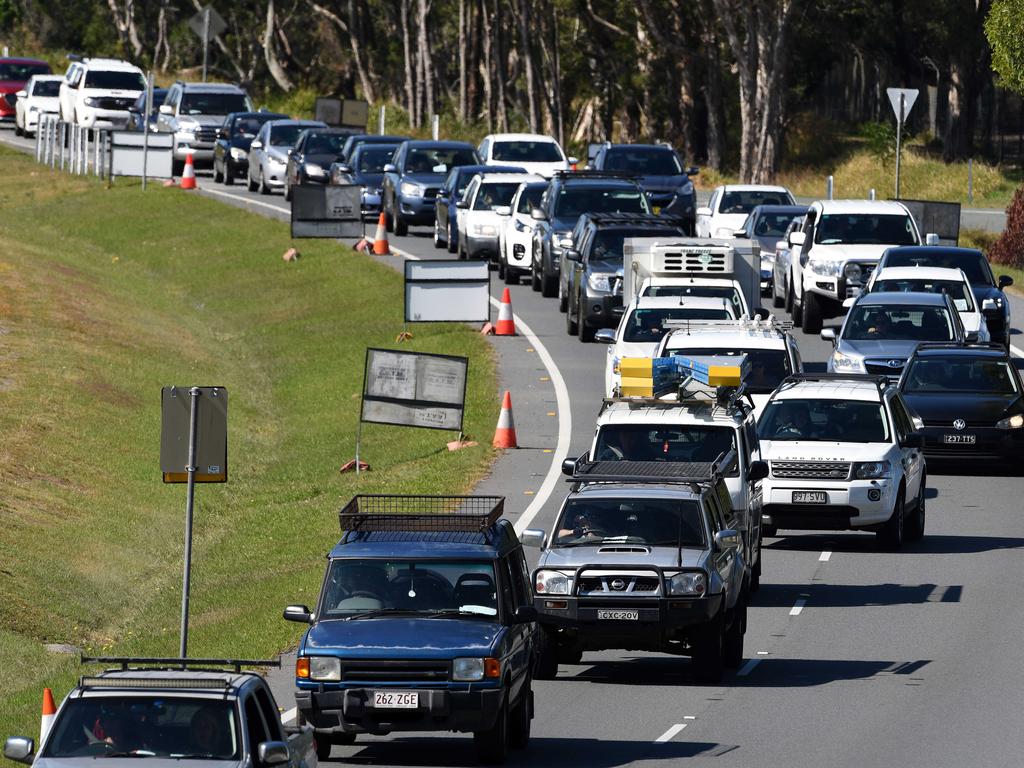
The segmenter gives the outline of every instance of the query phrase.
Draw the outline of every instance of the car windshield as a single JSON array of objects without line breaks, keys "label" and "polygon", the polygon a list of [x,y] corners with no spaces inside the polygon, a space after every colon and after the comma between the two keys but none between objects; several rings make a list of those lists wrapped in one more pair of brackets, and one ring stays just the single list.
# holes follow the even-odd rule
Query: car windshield
[{"label": "car windshield", "polygon": [[549,141],[509,141],[495,143],[492,153],[493,160],[517,163],[528,162],[561,162],[565,160],[556,144]]},{"label": "car windshield", "polygon": [[281,125],[277,126],[272,126],[270,132],[270,144],[273,146],[293,146],[301,132],[309,127],[308,126],[298,125]]},{"label": "car windshield", "polygon": [[954,341],[954,326],[949,313],[945,307],[925,306],[889,306],[871,305],[854,307],[851,311],[842,332],[842,339],[851,341],[878,340]]},{"label": "car windshield", "polygon": [[55,97],[59,95],[60,85],[60,80],[46,80],[34,82],[32,96],[39,97]]},{"label": "car windshield", "polygon": [[27,81],[31,76],[36,75],[50,74],[51,70],[49,66],[43,63],[26,63],[4,62],[0,64],[0,81],[12,81],[16,82]]},{"label": "car windshield", "polygon": [[788,354],[785,349],[753,349],[710,347],[673,347],[671,338],[664,355],[668,356],[677,354],[689,357],[694,356],[733,356],[746,355],[750,367],[749,372],[744,381],[748,392],[752,394],[767,394],[773,392],[787,375],[792,373]]},{"label": "car windshield", "polygon": [[221,92],[197,92],[183,94],[179,113],[191,115],[226,115],[233,112],[245,111],[251,108],[248,98],[245,94]]},{"label": "car windshield", "polygon": [[618,461],[712,462],[735,449],[735,432],[732,428],[700,424],[681,426],[659,426],[624,424],[610,424],[600,427],[593,459],[599,461]]},{"label": "car windshield", "polygon": [[474,201],[473,210],[491,210],[499,206],[509,206],[514,195],[519,186],[520,182],[512,182],[486,183],[482,185]]},{"label": "car windshield", "polygon": [[86,73],[84,87],[111,90],[123,90],[138,91],[145,90],[146,84],[142,75],[137,72],[112,70],[114,71],[96,70],[90,70]]},{"label": "car windshield", "polygon": [[705,541],[703,518],[697,500],[645,499],[590,499],[572,498],[566,504],[561,513],[552,545],[556,547],[618,542],[677,547],[700,547]]},{"label": "car windshield", "polygon": [[911,216],[895,214],[824,214],[815,228],[814,242],[821,244],[877,244],[914,245],[917,241]]},{"label": "car windshield", "polygon": [[623,340],[627,342],[658,342],[666,332],[673,329],[666,324],[667,321],[696,320],[721,320],[730,319],[729,313],[723,308],[717,309],[679,306],[675,307],[635,309],[625,321]]},{"label": "car windshield", "polygon": [[330,133],[316,133],[308,136],[306,140],[305,151],[308,154],[328,154],[339,156],[346,140],[347,136],[342,134]]},{"label": "car windshield", "polygon": [[990,285],[994,284],[987,262],[981,252],[970,252],[964,253],[944,251],[940,249],[928,249],[916,250],[912,253],[889,252],[885,257],[885,267],[900,267],[921,266],[960,269],[964,272],[969,282],[973,284],[983,284]]},{"label": "car windshield", "polygon": [[883,405],[878,402],[823,399],[774,399],[768,403],[758,421],[758,437],[762,440],[874,443],[888,442],[890,438],[889,424]]},{"label": "car windshield", "polygon": [[[443,173],[454,167],[466,165],[472,165],[477,163],[477,159],[473,150],[460,148],[433,149],[419,148],[410,150],[405,166],[405,173]],[[441,170],[433,170],[438,167]]]},{"label": "car windshield", "polygon": [[539,207],[544,193],[546,189],[546,185],[536,185],[538,186],[527,187],[524,189],[519,198],[517,210],[518,213],[530,214],[532,210]]},{"label": "car windshield", "polygon": [[974,312],[974,306],[973,298],[968,284],[959,280],[931,279],[915,278],[913,279],[893,279],[879,280],[874,283],[871,290],[875,292],[916,292],[948,294],[959,312]]},{"label": "car windshield", "polygon": [[800,217],[787,213],[763,213],[756,218],[753,227],[753,237],[773,238],[780,239],[783,235],[790,224],[794,219]]},{"label": "car windshield", "polygon": [[385,615],[389,612],[410,612],[427,614],[452,611],[494,618],[498,613],[494,568],[490,561],[431,560],[334,559],[330,565],[321,604],[320,619],[347,619],[363,614]]},{"label": "car windshield", "polygon": [[590,186],[574,186],[562,187],[559,191],[554,210],[555,217],[573,219],[585,213],[648,213],[644,196],[638,189],[621,188],[603,189]]},{"label": "car windshield", "polygon": [[757,190],[731,191],[727,190],[723,193],[718,212],[724,214],[748,214],[756,207],[760,205],[785,205],[792,204],[793,200],[787,192],[781,191]]},{"label": "car windshield", "polygon": [[62,707],[41,757],[60,758],[120,756],[207,760],[239,760],[241,751],[234,703],[222,700],[173,696],[120,696],[112,695],[68,699]]},{"label": "car windshield", "polygon": [[594,237],[590,255],[590,260],[619,262],[623,261],[623,247],[625,239],[639,237],[678,236],[682,233],[679,229],[671,230],[648,229],[627,230],[621,229],[598,231]]},{"label": "car windshield", "polygon": [[656,297],[687,296],[713,298],[720,298],[728,300],[732,306],[735,316],[739,317],[744,314],[742,299],[736,288],[732,286],[712,286],[696,284],[692,285],[662,285],[654,284],[646,287],[641,295]]},{"label": "car windshield", "polygon": [[964,359],[960,357],[921,357],[912,361],[905,376],[902,390],[909,394],[944,393],[978,393],[1000,395],[1010,395],[1018,393],[1018,387],[1007,361],[984,359]]},{"label": "car windshield", "polygon": [[669,148],[657,149],[651,148],[645,149],[632,148],[628,149],[617,149],[606,152],[603,170],[612,171],[624,171],[645,176],[665,175],[663,176],[681,175],[683,172],[675,152]]},{"label": "car windshield", "polygon": [[379,174],[383,173],[383,166],[390,162],[394,154],[395,146],[383,145],[379,147],[373,146],[364,146],[357,153],[355,162],[356,170],[361,173],[374,173]]}]

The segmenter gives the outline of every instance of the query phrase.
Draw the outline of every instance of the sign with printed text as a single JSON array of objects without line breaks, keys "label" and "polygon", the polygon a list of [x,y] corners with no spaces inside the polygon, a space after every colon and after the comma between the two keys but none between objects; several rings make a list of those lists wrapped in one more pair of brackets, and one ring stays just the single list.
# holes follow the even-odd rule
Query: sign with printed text
[{"label": "sign with printed text", "polygon": [[462,425],[469,358],[462,357],[369,348],[367,352],[361,413],[361,421],[395,425],[461,431]]}]

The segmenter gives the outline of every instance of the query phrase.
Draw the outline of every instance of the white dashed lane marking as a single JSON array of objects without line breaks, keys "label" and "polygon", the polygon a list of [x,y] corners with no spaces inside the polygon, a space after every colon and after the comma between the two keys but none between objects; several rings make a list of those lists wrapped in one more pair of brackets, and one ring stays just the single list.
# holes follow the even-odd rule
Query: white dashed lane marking
[{"label": "white dashed lane marking", "polygon": [[669,741],[684,729],[686,728],[687,724],[683,723],[677,723],[672,726],[664,733],[655,740],[655,743],[664,743]]}]

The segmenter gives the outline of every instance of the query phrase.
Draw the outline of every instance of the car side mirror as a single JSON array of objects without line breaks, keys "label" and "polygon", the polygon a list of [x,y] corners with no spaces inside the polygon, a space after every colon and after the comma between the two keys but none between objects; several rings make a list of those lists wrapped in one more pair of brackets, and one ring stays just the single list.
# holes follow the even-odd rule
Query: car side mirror
[{"label": "car side mirror", "polygon": [[455,204],[456,209],[468,209],[470,204],[465,200],[458,200]]},{"label": "car side mirror", "polygon": [[541,209],[535,208],[531,210],[531,218],[537,221],[542,221],[546,220],[546,217]]},{"label": "car side mirror", "polygon": [[279,765],[288,762],[290,757],[288,745],[282,741],[266,741],[260,743],[257,748],[258,762],[264,765]]},{"label": "car side mirror", "polygon": [[567,156],[567,161],[570,165],[574,165],[578,163],[579,161],[577,157],[571,156]]},{"label": "car side mirror", "polygon": [[756,482],[768,477],[769,473],[769,466],[767,462],[760,460],[751,462],[748,472],[748,480],[751,482]]},{"label": "car side mirror", "polygon": [[388,163],[383,166],[383,173],[397,173],[397,168],[393,163]]},{"label": "car side mirror", "polygon": [[506,205],[501,206],[496,206],[492,209],[497,215],[505,217],[511,215],[511,207]]},{"label": "car side mirror", "polygon": [[1007,275],[1000,275],[998,278],[997,284],[1000,289],[1014,285],[1014,279]]},{"label": "car side mirror", "polygon": [[515,608],[512,614],[512,622],[515,624],[526,624],[538,621],[538,613],[535,607],[531,605],[525,605]]},{"label": "car side mirror", "polygon": [[733,237],[740,239],[747,239],[748,237],[747,231],[744,229],[737,229],[733,231]]},{"label": "car side mirror", "polygon": [[33,761],[35,744],[33,739],[26,737],[13,736],[6,739],[3,752],[5,758],[14,761],[30,765]]},{"label": "car side mirror", "polygon": [[710,208],[706,206],[702,206],[697,208],[695,212],[697,216],[711,216],[712,212]]},{"label": "car side mirror", "polygon": [[562,474],[571,477],[573,476],[576,464],[578,460],[576,457],[572,457],[563,459],[562,466]]},{"label": "car side mirror", "polygon": [[791,232],[789,236],[788,241],[791,247],[801,247],[805,245],[806,239],[806,233],[801,231],[799,232]]},{"label": "car side mirror", "polygon": [[24,90],[20,90],[15,93],[15,96],[19,99],[23,99],[27,97],[27,92]]},{"label": "car side mirror", "polygon": [[303,623],[312,623],[312,614],[307,606],[299,604],[294,604],[286,607],[283,613],[283,617],[285,620]]},{"label": "car side mirror", "polygon": [[843,307],[848,309],[852,307],[856,301],[856,297],[851,297],[843,300]]},{"label": "car side mirror", "polygon": [[250,145],[250,149],[259,149],[263,147],[262,141],[258,140],[253,140]]},{"label": "car side mirror", "polygon": [[700,171],[699,167],[693,166],[686,169],[686,174],[689,176],[699,175]]},{"label": "car side mirror", "polygon": [[567,260],[573,262],[580,262],[582,257],[579,251],[572,249],[565,249],[564,253]]},{"label": "car side mirror", "polygon": [[595,331],[594,340],[599,343],[612,344],[616,343],[615,330],[606,328]]},{"label": "car side mirror", "polygon": [[904,436],[902,443],[902,447],[921,449],[925,448],[925,440],[924,435],[918,432],[911,432]]},{"label": "car side mirror", "polygon": [[533,547],[543,549],[546,543],[546,534],[544,530],[540,529],[525,529],[520,536],[520,540],[523,546]]},{"label": "car side mirror", "polygon": [[716,545],[721,549],[735,549],[739,548],[740,542],[740,534],[734,529],[727,529],[716,532],[714,537]]},{"label": "car side mirror", "polygon": [[820,331],[820,338],[827,341],[831,342],[835,345],[836,339],[836,333],[834,328],[825,328]]},{"label": "car side mirror", "polygon": [[159,106],[158,111],[160,114],[167,115],[174,115],[174,110],[172,106],[168,104],[163,104]]}]

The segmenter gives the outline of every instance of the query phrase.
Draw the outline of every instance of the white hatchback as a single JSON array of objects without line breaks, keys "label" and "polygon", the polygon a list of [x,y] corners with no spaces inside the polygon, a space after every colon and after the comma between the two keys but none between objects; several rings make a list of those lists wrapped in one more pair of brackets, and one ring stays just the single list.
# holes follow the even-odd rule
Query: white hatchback
[{"label": "white hatchback", "polygon": [[743,227],[749,213],[759,205],[794,205],[795,201],[787,188],[779,186],[761,185],[728,185],[718,187],[713,191],[707,206],[697,208],[695,227],[697,237],[731,238],[735,236],[735,232]]},{"label": "white hatchback", "polygon": [[478,155],[484,165],[500,165],[520,167],[530,173],[550,179],[556,172],[570,170],[577,161],[575,157],[567,157],[559,144],[553,137],[539,134],[491,134],[484,138],[478,148]]},{"label": "white hatchback", "polygon": [[15,128],[17,134],[30,135],[35,134],[41,114],[59,114],[60,108],[59,95],[60,87],[63,77],[59,75],[33,75],[18,94],[18,100],[15,106]]}]

